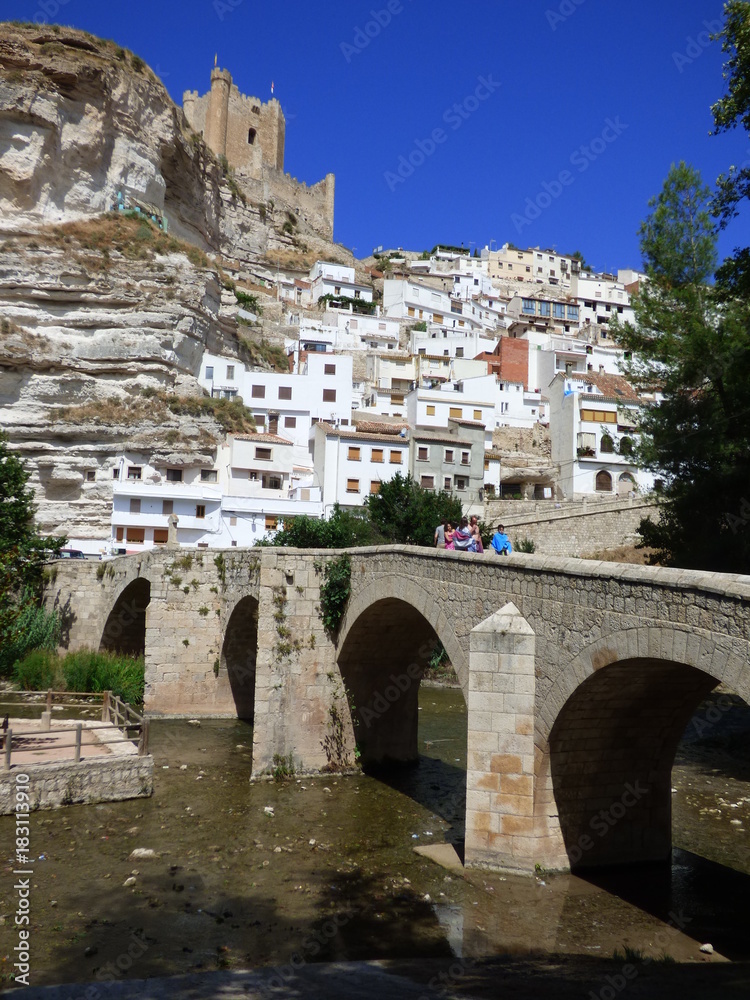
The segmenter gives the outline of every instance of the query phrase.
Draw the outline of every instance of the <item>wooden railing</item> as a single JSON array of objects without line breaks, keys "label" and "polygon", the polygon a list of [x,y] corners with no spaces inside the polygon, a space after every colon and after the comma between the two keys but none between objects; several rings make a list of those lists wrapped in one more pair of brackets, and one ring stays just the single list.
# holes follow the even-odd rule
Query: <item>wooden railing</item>
[{"label": "wooden railing", "polygon": [[[20,750],[19,742],[24,738],[37,738],[44,733],[53,732],[57,735],[65,733],[75,733],[74,742],[55,743],[55,750],[74,748],[73,762],[78,763],[81,758],[83,723],[77,722],[70,726],[50,728],[53,705],[63,708],[81,708],[81,701],[96,704],[101,703],[101,722],[107,724],[90,729],[95,734],[108,733],[106,741],[100,741],[103,747],[124,743],[135,744],[139,756],[148,755],[149,722],[134,709],[131,705],[109,691],[100,693],[62,692],[49,690],[45,692],[24,692],[23,701],[0,702],[0,708],[7,708],[19,705],[26,707],[41,704],[45,706],[42,717],[43,725],[42,729],[20,731],[10,728],[0,733],[0,743],[3,753],[3,770],[8,771],[11,766],[13,749]],[[59,759],[34,761],[36,763],[56,763]],[[114,733],[124,733],[119,739]],[[61,699],[75,699],[66,701]]]}]

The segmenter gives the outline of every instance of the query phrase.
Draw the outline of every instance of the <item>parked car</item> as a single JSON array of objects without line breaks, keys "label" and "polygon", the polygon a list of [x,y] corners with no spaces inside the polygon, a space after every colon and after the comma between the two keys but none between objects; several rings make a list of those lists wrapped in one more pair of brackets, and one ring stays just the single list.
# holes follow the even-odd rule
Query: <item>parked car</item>
[{"label": "parked car", "polygon": [[60,559],[86,559],[85,555],[81,550],[67,549],[61,549],[57,557]]}]

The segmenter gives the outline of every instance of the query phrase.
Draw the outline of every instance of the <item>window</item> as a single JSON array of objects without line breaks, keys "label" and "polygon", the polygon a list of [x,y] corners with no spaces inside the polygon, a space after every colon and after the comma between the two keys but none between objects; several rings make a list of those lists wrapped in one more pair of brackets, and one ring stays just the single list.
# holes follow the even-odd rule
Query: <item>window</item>
[{"label": "window", "polygon": [[380,492],[381,485],[379,481],[371,481],[370,486],[370,494],[376,494]]},{"label": "window", "polygon": [[247,140],[248,144],[252,145],[254,144],[257,133],[253,127],[248,130],[248,136]]},{"label": "window", "polygon": [[255,458],[259,460],[271,460],[272,456],[272,449],[265,447],[255,447]]},{"label": "window", "polygon": [[278,518],[272,515],[265,515],[265,530],[276,530],[278,526]]},{"label": "window", "polygon": [[206,483],[217,483],[217,470],[203,469],[201,471],[201,482]]},{"label": "window", "polygon": [[183,469],[172,469],[168,468],[166,471],[166,478],[168,482],[183,482]]},{"label": "window", "polygon": [[373,448],[371,451],[371,461],[374,463],[381,464],[384,460],[384,453],[383,449],[377,449]]},{"label": "window", "polygon": [[615,412],[609,411],[585,409],[581,409],[581,420],[586,421],[602,423],[611,423],[615,424],[617,421],[617,416]]},{"label": "window", "polygon": [[340,295],[341,293],[341,286],[334,286],[334,294],[336,295]]},{"label": "window", "polygon": [[449,415],[451,418],[455,418],[462,419],[462,408],[456,407],[450,407],[449,411]]},{"label": "window", "polygon": [[429,456],[429,451],[427,447],[419,447],[418,450],[418,456],[417,454],[418,461],[427,461]]},{"label": "window", "polygon": [[565,319],[565,305],[562,303],[553,303],[553,317],[557,319]]},{"label": "window", "polygon": [[359,493],[359,479],[347,479],[346,493]]},{"label": "window", "polygon": [[226,377],[227,381],[233,381],[235,376],[235,365],[228,365],[226,371]]},{"label": "window", "polygon": [[361,458],[361,449],[358,447],[348,447],[348,460],[360,462]]},{"label": "window", "polygon": [[142,476],[142,467],[132,466],[128,468],[127,476],[127,480],[140,481]]},{"label": "window", "polygon": [[145,540],[145,528],[140,528],[128,527],[126,530],[126,540],[129,542],[138,543],[142,544]]},{"label": "window", "polygon": [[527,314],[535,315],[535,301],[528,299],[522,299],[522,313]]},{"label": "window", "polygon": [[282,487],[282,477],[277,474],[267,474],[262,477],[262,489],[280,490]]},{"label": "window", "polygon": [[199,519],[205,518],[205,505],[199,504],[196,507],[196,511],[195,516]]},{"label": "window", "polygon": [[173,500],[162,500],[162,515],[171,515],[173,512]]},{"label": "window", "polygon": [[481,421],[482,419],[482,413],[481,409],[474,409],[473,414],[473,419],[476,421]]},{"label": "window", "polygon": [[278,389],[278,400],[292,400],[292,388],[289,386],[280,386]]},{"label": "window", "polygon": [[284,428],[296,428],[296,417],[284,417]]},{"label": "window", "polygon": [[434,416],[436,411],[435,406],[435,405],[428,404],[426,407],[426,415],[429,416]]},{"label": "window", "polygon": [[261,428],[265,428],[266,418],[265,414],[254,414],[254,419],[257,426]]},{"label": "window", "polygon": [[551,304],[547,301],[541,301],[540,304],[539,315],[545,318],[549,318],[551,314]]},{"label": "window", "polygon": [[578,321],[579,317],[579,306],[568,305],[567,310],[567,318],[572,321]]},{"label": "window", "polygon": [[95,481],[96,477],[96,473],[94,469],[86,470],[86,481],[91,482]]},{"label": "window", "polygon": [[454,453],[453,449],[446,449],[445,452],[444,461],[447,463],[454,463]]},{"label": "window", "polygon": [[205,370],[205,378],[208,380],[213,380],[214,374],[214,370],[213,366],[207,366]]},{"label": "window", "polygon": [[444,321],[444,315],[439,313],[433,313],[433,322],[437,324],[442,324]]},{"label": "window", "polygon": [[601,470],[596,474],[595,485],[596,492],[612,492],[612,478],[610,474],[604,470]]},{"label": "window", "polygon": [[355,290],[354,293],[354,298],[356,299],[360,299],[361,297],[361,291],[359,290]]},{"label": "window", "polygon": [[251,398],[265,398],[265,385],[253,385],[251,389]]},{"label": "window", "polygon": [[389,464],[402,464],[402,452],[395,450],[390,450],[389,457]]},{"label": "window", "polygon": [[124,541],[124,528],[120,526],[116,528],[115,535],[117,541]]},{"label": "window", "polygon": [[430,475],[423,475],[420,480],[420,484],[423,489],[434,489],[434,476]]},{"label": "window", "polygon": [[461,456],[461,464],[466,465],[470,464],[470,451],[462,451]]},{"label": "window", "polygon": [[467,480],[461,477],[457,477],[455,481],[455,485],[457,490],[462,491],[467,488]]},{"label": "window", "polygon": [[464,349],[461,347],[457,347],[456,350],[456,358],[463,358],[464,356]]},{"label": "window", "polygon": [[137,514],[141,513],[141,502],[140,498],[131,498],[129,505],[129,512],[132,514]]},{"label": "window", "polygon": [[336,364],[324,364],[324,375],[335,375],[336,371]]},{"label": "window", "polygon": [[155,528],[153,532],[153,540],[155,544],[165,544],[168,540],[168,530]]},{"label": "window", "polygon": [[446,476],[444,479],[444,488],[446,491],[450,491],[452,487],[452,481],[450,476]]},{"label": "window", "polygon": [[323,402],[336,402],[336,389],[323,389]]},{"label": "window", "polygon": [[112,469],[112,478],[115,479],[119,479],[119,469],[116,467]]}]

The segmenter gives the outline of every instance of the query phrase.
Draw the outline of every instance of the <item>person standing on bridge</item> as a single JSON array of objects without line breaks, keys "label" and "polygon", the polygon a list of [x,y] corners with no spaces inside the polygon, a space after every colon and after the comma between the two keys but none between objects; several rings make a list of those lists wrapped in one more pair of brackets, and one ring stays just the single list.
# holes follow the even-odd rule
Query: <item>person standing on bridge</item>
[{"label": "person standing on bridge", "polygon": [[434,538],[434,544],[437,549],[445,549],[446,545],[446,527],[447,523],[444,519],[435,529]]},{"label": "person standing on bridge", "polygon": [[491,541],[491,546],[495,553],[501,555],[508,555],[512,553],[512,546],[509,537],[505,534],[504,525],[498,525],[495,533]]}]

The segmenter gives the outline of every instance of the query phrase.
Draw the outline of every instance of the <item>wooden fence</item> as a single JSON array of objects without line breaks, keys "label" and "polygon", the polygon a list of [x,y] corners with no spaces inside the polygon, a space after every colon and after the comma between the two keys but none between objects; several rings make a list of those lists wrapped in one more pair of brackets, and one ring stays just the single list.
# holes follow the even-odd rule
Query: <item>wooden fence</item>
[{"label": "wooden fence", "polygon": [[[99,693],[60,692],[49,690],[45,692],[23,692],[23,700],[0,702],[0,707],[45,705],[42,717],[42,729],[19,731],[3,725],[0,741],[3,753],[3,770],[8,771],[11,767],[13,750],[19,751],[22,739],[37,738],[50,731],[56,734],[75,733],[73,742],[61,743],[55,742],[55,750],[74,748],[73,762],[80,762],[84,723],[77,722],[69,727],[50,728],[53,706],[64,708],[81,708],[83,704],[101,705],[101,722],[107,724],[90,729],[95,735],[107,734],[103,746],[127,743],[135,744],[139,757],[148,754],[149,722],[129,704],[110,691]],[[57,760],[38,760],[36,763],[53,763]]]}]

